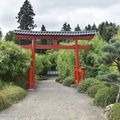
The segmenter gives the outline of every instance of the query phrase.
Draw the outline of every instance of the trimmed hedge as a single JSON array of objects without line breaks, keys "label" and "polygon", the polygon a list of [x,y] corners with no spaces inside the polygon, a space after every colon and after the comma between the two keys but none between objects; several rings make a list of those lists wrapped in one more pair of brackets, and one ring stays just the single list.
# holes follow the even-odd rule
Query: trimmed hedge
[{"label": "trimmed hedge", "polygon": [[87,92],[88,96],[93,97],[94,98],[98,90],[99,90],[105,87],[105,85],[103,84],[97,84],[99,85],[94,85],[88,88]]},{"label": "trimmed hedge", "polygon": [[26,96],[27,92],[23,89],[19,87],[15,86],[10,86],[0,91],[0,110],[2,110],[8,107],[14,103],[15,103],[22,99]]},{"label": "trimmed hedge", "polygon": [[93,78],[88,78],[90,79],[85,79],[87,80],[83,81],[78,85],[77,90],[77,91],[81,93],[85,93],[89,87],[93,86],[94,85],[102,83],[100,81]]},{"label": "trimmed hedge", "polygon": [[107,116],[108,120],[120,120],[120,103],[118,103],[114,105],[110,111]]},{"label": "trimmed hedge", "polygon": [[103,88],[98,91],[95,96],[94,103],[97,107],[98,106],[104,107],[110,104],[115,103],[117,94],[118,94],[118,90],[119,90],[117,86],[113,85],[115,86],[107,87]]},{"label": "trimmed hedge", "polygon": [[63,85],[66,86],[70,87],[74,82],[74,79],[70,77],[68,77],[63,80]]}]

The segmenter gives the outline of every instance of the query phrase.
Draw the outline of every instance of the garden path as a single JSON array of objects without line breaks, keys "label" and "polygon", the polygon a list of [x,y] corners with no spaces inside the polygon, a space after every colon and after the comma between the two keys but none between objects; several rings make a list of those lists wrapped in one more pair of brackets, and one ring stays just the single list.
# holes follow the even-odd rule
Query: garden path
[{"label": "garden path", "polygon": [[92,99],[87,96],[84,94],[80,94],[73,88],[66,87],[55,82],[53,77],[50,80],[38,82],[37,86],[34,90],[29,92],[26,98],[18,103],[15,104],[0,113],[0,120],[105,120],[102,110],[94,106],[90,105],[92,103]]}]

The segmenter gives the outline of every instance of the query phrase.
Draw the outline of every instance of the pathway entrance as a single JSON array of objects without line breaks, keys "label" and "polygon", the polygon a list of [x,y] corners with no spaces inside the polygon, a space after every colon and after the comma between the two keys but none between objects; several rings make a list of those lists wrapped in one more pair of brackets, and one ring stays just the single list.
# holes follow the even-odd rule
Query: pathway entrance
[{"label": "pathway entrance", "polygon": [[55,82],[54,78],[52,78],[46,81],[38,82],[37,87],[34,91],[30,92],[24,100],[18,103],[13,105],[9,108],[0,113],[0,120],[105,120],[104,115],[103,115],[101,110],[98,108],[94,106],[90,105],[91,100],[92,102],[91,98],[87,97],[86,95],[77,93],[77,91],[73,88],[69,88],[59,84]]}]

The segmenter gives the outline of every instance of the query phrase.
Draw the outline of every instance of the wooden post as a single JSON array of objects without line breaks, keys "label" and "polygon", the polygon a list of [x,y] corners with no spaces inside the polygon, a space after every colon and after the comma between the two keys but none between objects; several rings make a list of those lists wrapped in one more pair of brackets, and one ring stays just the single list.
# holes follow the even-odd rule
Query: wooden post
[{"label": "wooden post", "polygon": [[79,67],[79,51],[78,44],[78,40],[75,40],[75,63],[76,73],[75,71],[76,75],[75,79],[76,77],[76,79],[75,83],[78,84],[80,80]]},{"label": "wooden post", "polygon": [[35,84],[35,43],[36,39],[32,39],[32,74],[31,72],[32,76],[32,82],[31,80],[32,84],[31,82],[32,86],[32,88]]}]

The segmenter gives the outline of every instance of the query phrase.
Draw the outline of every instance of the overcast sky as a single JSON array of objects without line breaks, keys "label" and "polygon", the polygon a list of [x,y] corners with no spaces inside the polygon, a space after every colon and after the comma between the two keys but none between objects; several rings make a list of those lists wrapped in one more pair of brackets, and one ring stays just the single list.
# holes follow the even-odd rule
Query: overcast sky
[{"label": "overcast sky", "polygon": [[[35,23],[36,25],[37,23],[37,28],[34,30],[40,30],[42,24],[44,24],[45,25],[47,30],[49,31],[53,30],[60,30],[64,22],[68,22],[71,26],[73,31],[76,24],[79,24],[81,27],[82,28],[86,25],[90,23],[91,24],[95,23],[98,25],[100,22],[105,21],[110,21],[119,24],[120,18],[120,0],[29,0],[31,3],[33,7],[34,11],[36,15],[34,19]],[[12,30],[17,29],[18,25],[17,21],[15,17],[16,17],[19,11],[25,0],[0,0],[0,26],[2,30],[4,33],[10,30]]]}]

